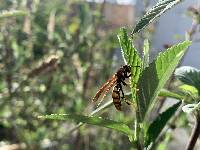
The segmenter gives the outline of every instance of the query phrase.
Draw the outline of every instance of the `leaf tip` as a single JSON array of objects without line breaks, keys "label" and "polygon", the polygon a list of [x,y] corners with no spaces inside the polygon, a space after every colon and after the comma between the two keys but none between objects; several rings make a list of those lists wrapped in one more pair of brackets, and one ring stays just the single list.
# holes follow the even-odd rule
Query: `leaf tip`
[{"label": "leaf tip", "polygon": [[192,44],[192,41],[188,40],[186,40],[185,43],[187,43],[188,46]]}]

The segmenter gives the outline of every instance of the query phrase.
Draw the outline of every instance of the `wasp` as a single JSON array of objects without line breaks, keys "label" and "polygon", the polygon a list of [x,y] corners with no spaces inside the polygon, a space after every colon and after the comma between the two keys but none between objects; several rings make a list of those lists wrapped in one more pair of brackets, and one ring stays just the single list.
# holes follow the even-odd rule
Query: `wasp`
[{"label": "wasp", "polygon": [[[114,105],[117,110],[121,111],[122,101],[122,99],[126,99],[125,98],[123,90],[122,85],[127,86],[127,83],[124,81],[127,79],[130,77],[131,77],[131,67],[127,65],[125,65],[123,66],[101,87],[93,98],[92,101],[97,101],[104,91],[104,93],[102,99],[103,101],[103,99],[106,95],[111,89],[113,87],[114,87],[112,92],[112,96],[113,102]],[[127,104],[130,105],[130,102],[126,101]]]}]

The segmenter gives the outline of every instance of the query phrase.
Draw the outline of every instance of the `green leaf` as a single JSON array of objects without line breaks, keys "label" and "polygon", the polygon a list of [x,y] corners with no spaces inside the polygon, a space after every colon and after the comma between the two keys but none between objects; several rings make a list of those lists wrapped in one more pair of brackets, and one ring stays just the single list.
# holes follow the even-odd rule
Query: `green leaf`
[{"label": "green leaf", "polygon": [[119,132],[121,132],[127,135],[132,135],[133,133],[132,131],[126,124],[107,119],[104,119],[100,117],[88,116],[79,115],[75,114],[52,114],[50,115],[38,116],[38,118],[46,119],[57,120],[71,121],[72,120],[79,122],[87,123],[88,124],[95,125],[108,128],[113,129]]},{"label": "green leaf", "polygon": [[183,91],[183,92],[188,94],[191,95],[197,95],[198,94],[198,90],[193,86],[188,85],[186,84],[182,84],[184,85],[180,85],[178,88]]},{"label": "green leaf", "polygon": [[191,99],[193,103],[195,101],[193,100],[198,100],[199,98],[198,91],[194,86],[186,85],[188,84],[184,84],[182,85],[181,85],[178,87],[185,96],[185,97],[184,101],[187,102],[185,101],[190,102],[191,102]]},{"label": "green leaf", "polygon": [[131,34],[133,35],[134,34],[138,32],[146,26],[152,22],[158,17],[168,10],[169,9],[173,7],[175,5],[182,1],[183,0],[162,0],[160,1],[153,7],[148,11],[147,12],[136,25],[134,29]]},{"label": "green leaf", "polygon": [[174,98],[180,100],[184,99],[184,96],[181,95],[167,90],[166,89],[162,89],[159,94],[159,96],[167,97]]},{"label": "green leaf", "polygon": [[189,85],[194,86],[198,91],[200,96],[200,70],[197,69],[192,67],[186,66],[182,66],[184,67],[177,68],[175,72],[175,76],[181,81],[186,84]]},{"label": "green leaf", "polygon": [[0,14],[0,20],[6,18],[11,17],[24,16],[27,14],[25,11],[19,10],[9,10],[11,11],[3,10],[5,11],[1,11]]},{"label": "green leaf", "polygon": [[131,66],[136,66],[141,65],[141,59],[137,51],[133,45],[131,38],[128,37],[127,30],[125,28],[121,28],[120,30],[120,34],[119,32],[118,37],[122,53],[123,58],[125,63],[130,65]]},{"label": "green leaf", "polygon": [[175,113],[177,109],[178,109],[181,104],[181,101],[168,108],[165,112],[162,113],[152,122],[147,130],[145,138],[145,146],[147,147],[153,143],[154,142],[155,142],[161,132],[169,120]]},{"label": "green leaf", "polygon": [[125,28],[121,28],[120,30],[120,34],[119,32],[118,37],[121,49],[123,58],[124,58],[124,62],[130,66],[131,66],[131,75],[132,73],[131,80],[131,89],[133,97],[133,100],[135,100],[136,91],[136,85],[138,81],[139,77],[141,71],[142,61],[136,49],[134,47],[131,38],[128,37],[127,32]]},{"label": "green leaf", "polygon": [[139,79],[137,89],[140,89],[137,93],[137,104],[140,120],[141,122],[144,118],[146,113],[152,108],[159,93],[173,72],[175,68],[178,64],[182,57],[186,51],[186,50],[191,43],[190,41],[186,41],[169,48],[164,52],[160,53],[158,57],[147,67],[143,70]]}]

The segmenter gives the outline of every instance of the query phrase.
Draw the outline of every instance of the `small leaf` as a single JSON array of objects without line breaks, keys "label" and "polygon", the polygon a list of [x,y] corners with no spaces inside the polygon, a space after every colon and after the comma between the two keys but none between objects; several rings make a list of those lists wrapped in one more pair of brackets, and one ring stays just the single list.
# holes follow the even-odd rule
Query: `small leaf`
[{"label": "small leaf", "polygon": [[153,7],[148,11],[147,12],[136,25],[134,29],[131,34],[133,35],[134,34],[138,32],[146,26],[152,22],[158,17],[168,10],[168,9],[172,8],[172,7],[182,1],[180,0],[162,0],[160,1]]},{"label": "small leaf", "polygon": [[189,101],[187,100],[190,100],[190,103],[192,99],[192,101],[197,100],[198,100],[198,96],[199,98],[198,94],[198,90],[193,86],[187,85],[188,84],[184,84],[178,87],[185,96],[190,96],[188,98],[184,99],[186,102],[186,99],[188,103]]},{"label": "small leaf", "polygon": [[19,10],[14,10],[6,11],[8,10],[4,10],[0,12],[0,20],[6,18],[11,17],[24,16],[27,14],[25,11]]},{"label": "small leaf", "polygon": [[134,66],[141,65],[141,59],[137,51],[133,45],[131,38],[129,38],[127,34],[127,30],[125,28],[121,28],[120,30],[120,34],[119,32],[118,37],[122,53],[123,58],[125,63],[131,65],[129,66]]},{"label": "small leaf", "polygon": [[184,96],[181,95],[167,90],[166,89],[162,89],[159,94],[159,96],[167,97],[174,98],[180,100],[184,99]]},{"label": "small leaf", "polygon": [[188,85],[186,84],[182,84],[184,85],[180,85],[178,88],[186,93],[189,93],[191,95],[195,94],[195,96],[198,92],[198,90],[193,86]]},{"label": "small leaf", "polygon": [[184,42],[176,45],[169,48],[164,52],[159,54],[159,56],[147,67],[143,70],[139,79],[137,89],[140,89],[137,93],[137,105],[139,114],[141,121],[144,119],[146,113],[153,107],[157,97],[161,89],[162,89],[166,82],[169,78],[177,65],[186,51],[186,50],[191,43],[190,41],[186,41]]},{"label": "small leaf", "polygon": [[138,81],[139,77],[141,71],[142,61],[136,49],[134,47],[131,38],[128,37],[127,32],[125,28],[121,28],[120,30],[120,34],[119,32],[118,37],[121,49],[123,58],[124,58],[124,62],[130,66],[131,66],[131,75],[132,73],[131,80],[131,89],[134,101],[137,89],[136,91],[136,85]]},{"label": "small leaf", "polygon": [[177,109],[178,109],[181,104],[181,101],[168,108],[165,112],[162,113],[152,122],[147,130],[145,140],[145,146],[147,147],[153,143],[154,142],[155,142],[161,132],[169,120],[175,113]]},{"label": "small leaf", "polygon": [[194,86],[198,91],[200,96],[200,70],[197,69],[189,66],[184,66],[182,67],[181,67],[177,69],[176,68],[175,75],[179,80],[188,85]]},{"label": "small leaf", "polygon": [[38,116],[38,118],[46,119],[57,120],[71,121],[72,120],[79,122],[87,123],[88,124],[95,125],[108,128],[113,129],[119,132],[121,132],[127,135],[132,135],[133,133],[132,131],[126,124],[122,123],[107,119],[104,119],[100,117],[88,116],[79,115],[75,114],[52,114],[50,115]]}]

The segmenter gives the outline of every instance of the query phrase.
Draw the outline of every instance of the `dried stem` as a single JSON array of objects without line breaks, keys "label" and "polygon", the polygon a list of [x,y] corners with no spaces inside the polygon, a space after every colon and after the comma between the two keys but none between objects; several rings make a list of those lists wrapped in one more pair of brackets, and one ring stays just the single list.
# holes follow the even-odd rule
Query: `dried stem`
[{"label": "dried stem", "polygon": [[186,148],[186,150],[193,150],[197,141],[198,138],[200,134],[200,116],[199,113],[196,117],[195,124],[195,126],[192,132],[190,139]]}]

